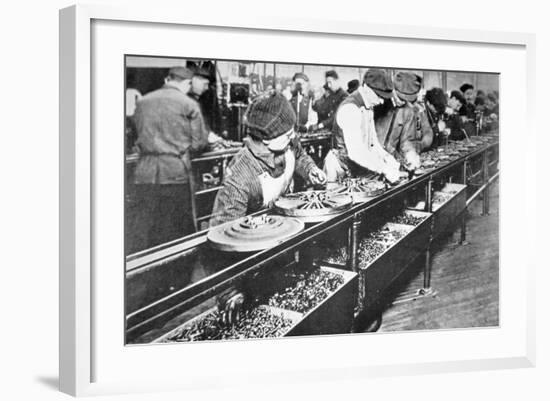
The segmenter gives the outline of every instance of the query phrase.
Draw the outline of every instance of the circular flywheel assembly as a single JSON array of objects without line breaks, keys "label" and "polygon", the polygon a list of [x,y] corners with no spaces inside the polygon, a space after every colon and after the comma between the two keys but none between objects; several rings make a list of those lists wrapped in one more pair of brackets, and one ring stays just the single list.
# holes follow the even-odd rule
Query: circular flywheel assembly
[{"label": "circular flywheel assembly", "polygon": [[349,208],[353,205],[353,198],[348,194],[340,194],[329,191],[307,191],[289,194],[279,199],[275,203],[275,211],[286,216],[298,217],[301,221],[310,223],[323,221],[341,213]]},{"label": "circular flywheel assembly", "polygon": [[385,192],[386,188],[385,182],[374,179],[361,177],[357,178],[346,178],[341,181],[338,186],[331,191],[338,194],[346,194],[351,196],[356,203],[367,201],[370,198],[380,195]]},{"label": "circular flywheel assembly", "polygon": [[257,251],[273,247],[288,238],[298,233],[304,229],[304,223],[297,219],[288,217],[266,214],[258,216],[249,216],[218,226],[211,228],[206,237],[214,248],[225,251],[240,252],[250,252]]}]

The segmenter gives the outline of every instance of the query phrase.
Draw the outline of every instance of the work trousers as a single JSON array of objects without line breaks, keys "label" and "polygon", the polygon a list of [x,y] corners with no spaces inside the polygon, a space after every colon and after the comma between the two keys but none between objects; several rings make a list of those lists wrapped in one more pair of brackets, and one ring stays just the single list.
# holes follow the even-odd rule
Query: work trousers
[{"label": "work trousers", "polygon": [[129,254],[174,240],[195,232],[191,203],[191,196],[189,184],[135,184],[135,212],[133,218],[129,222],[127,229],[133,230],[128,237],[132,243],[126,245]]}]

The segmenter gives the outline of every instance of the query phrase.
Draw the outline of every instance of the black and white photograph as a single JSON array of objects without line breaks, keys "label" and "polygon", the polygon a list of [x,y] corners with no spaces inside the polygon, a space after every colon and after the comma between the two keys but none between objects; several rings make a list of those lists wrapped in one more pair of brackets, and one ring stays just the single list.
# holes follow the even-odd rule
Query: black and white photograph
[{"label": "black and white photograph", "polygon": [[93,396],[108,401],[190,400],[257,401],[366,399],[422,401],[435,396],[447,401],[519,399],[547,401],[550,372],[548,264],[548,184],[547,86],[550,66],[550,26],[543,2],[464,1],[449,4],[432,0],[380,2],[341,1],[321,3],[280,0],[271,4],[249,0],[196,2],[131,0],[11,2],[3,20],[3,128],[2,264],[3,268],[2,399],[49,401]]},{"label": "black and white photograph", "polygon": [[494,72],[402,69],[381,66],[325,65],[290,62],[167,57],[126,54],[124,62],[124,158],[125,341],[127,345],[251,339],[272,339],[293,336],[340,335],[408,331],[499,327],[499,74]]}]

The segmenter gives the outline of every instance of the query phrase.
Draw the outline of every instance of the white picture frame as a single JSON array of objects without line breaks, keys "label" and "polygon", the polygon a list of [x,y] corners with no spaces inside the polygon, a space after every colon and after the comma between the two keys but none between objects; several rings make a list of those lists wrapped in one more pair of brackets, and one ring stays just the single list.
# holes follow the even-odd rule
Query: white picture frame
[{"label": "white picture frame", "polygon": [[[95,325],[102,325],[103,316],[93,297],[102,277],[93,272],[99,260],[94,236],[103,225],[97,220],[101,214],[94,193],[101,185],[96,175],[98,152],[103,152],[102,144],[94,141],[91,127],[95,124],[93,104],[94,49],[92,41],[95,22],[108,21],[111,26],[118,23],[131,23],[136,30],[153,25],[164,28],[170,25],[218,30],[226,29],[252,35],[256,32],[281,33],[291,36],[335,35],[344,40],[355,38],[382,38],[388,41],[421,41],[445,45],[491,46],[516,49],[521,63],[525,62],[524,74],[514,78],[522,83],[524,107],[514,121],[505,113],[511,94],[501,91],[503,109],[502,134],[502,197],[510,193],[510,182],[525,176],[525,186],[535,179],[525,173],[535,167],[535,149],[521,149],[518,157],[522,162],[515,172],[509,169],[506,159],[513,146],[506,142],[508,127],[522,127],[530,139],[535,137],[533,126],[535,36],[530,34],[390,25],[377,25],[359,22],[341,22],[310,19],[294,19],[281,16],[232,18],[230,22],[222,15],[181,14],[172,10],[151,7],[115,8],[104,6],[79,5],[60,10],[60,326],[60,390],[74,396],[174,389],[199,389],[210,379],[223,386],[235,381],[233,376],[222,377],[216,371],[209,371],[197,363],[194,376],[183,380],[173,377],[136,381],[122,373],[118,379],[112,376],[103,378],[97,360],[105,361],[108,356],[101,353],[103,345]],[[405,374],[509,368],[534,366],[535,356],[534,256],[524,256],[516,294],[522,301],[517,313],[518,321],[507,320],[505,315],[501,327],[490,332],[466,332],[408,333],[406,338],[400,335],[388,336],[390,344],[398,351],[400,342],[440,340],[468,342],[475,338],[490,342],[494,332],[513,329],[515,336],[509,352],[494,350],[485,354],[479,350],[477,357],[440,361],[435,359],[417,360],[414,355],[408,355],[409,362],[397,363],[390,358],[357,365],[338,360],[333,368],[319,364],[317,369],[297,366],[294,370],[274,369],[261,362],[256,368],[254,377],[258,383],[267,382],[275,377],[281,381],[337,379],[345,377],[360,380],[365,377]],[[530,206],[526,194],[517,198],[523,219],[510,219],[503,199],[502,231],[511,227],[534,231],[536,209]],[[214,347],[219,351],[221,346],[232,349],[228,353],[250,352],[254,354],[262,351],[262,341],[189,347],[190,361]],[[311,338],[291,341],[306,341],[313,346],[337,347],[340,339]],[[501,282],[503,307],[510,307],[509,275],[504,274]],[[144,347],[151,358],[169,358],[173,349]],[[137,349],[130,347],[124,348],[120,332],[120,352],[139,358]],[[347,341],[358,347],[361,341],[383,337],[354,337]],[[116,297],[116,289],[105,288],[105,297]],[[123,61],[121,57],[119,72],[122,76]],[[524,243],[526,251],[535,245]]]}]

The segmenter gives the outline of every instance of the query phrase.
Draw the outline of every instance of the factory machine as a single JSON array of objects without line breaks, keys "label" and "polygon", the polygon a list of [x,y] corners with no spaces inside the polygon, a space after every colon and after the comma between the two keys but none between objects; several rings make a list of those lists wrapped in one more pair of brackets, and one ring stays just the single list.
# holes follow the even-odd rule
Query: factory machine
[{"label": "factory machine", "polygon": [[[435,293],[430,284],[431,254],[434,242],[453,230],[458,221],[460,225],[460,241],[466,238],[466,209],[473,200],[481,196],[483,213],[489,213],[488,189],[498,178],[498,136],[488,134],[449,144],[421,155],[422,167],[408,178],[391,186],[375,176],[347,179],[324,191],[297,192],[279,199],[273,208],[128,256],[126,260],[126,339],[128,343],[171,342],[247,338],[269,338],[298,335],[335,334],[365,331],[366,324],[379,314],[383,299],[398,277],[415,261],[422,260],[424,284],[412,297],[429,296]],[[219,298],[234,289],[245,294],[247,306],[233,325],[223,321],[217,303]]]}]

